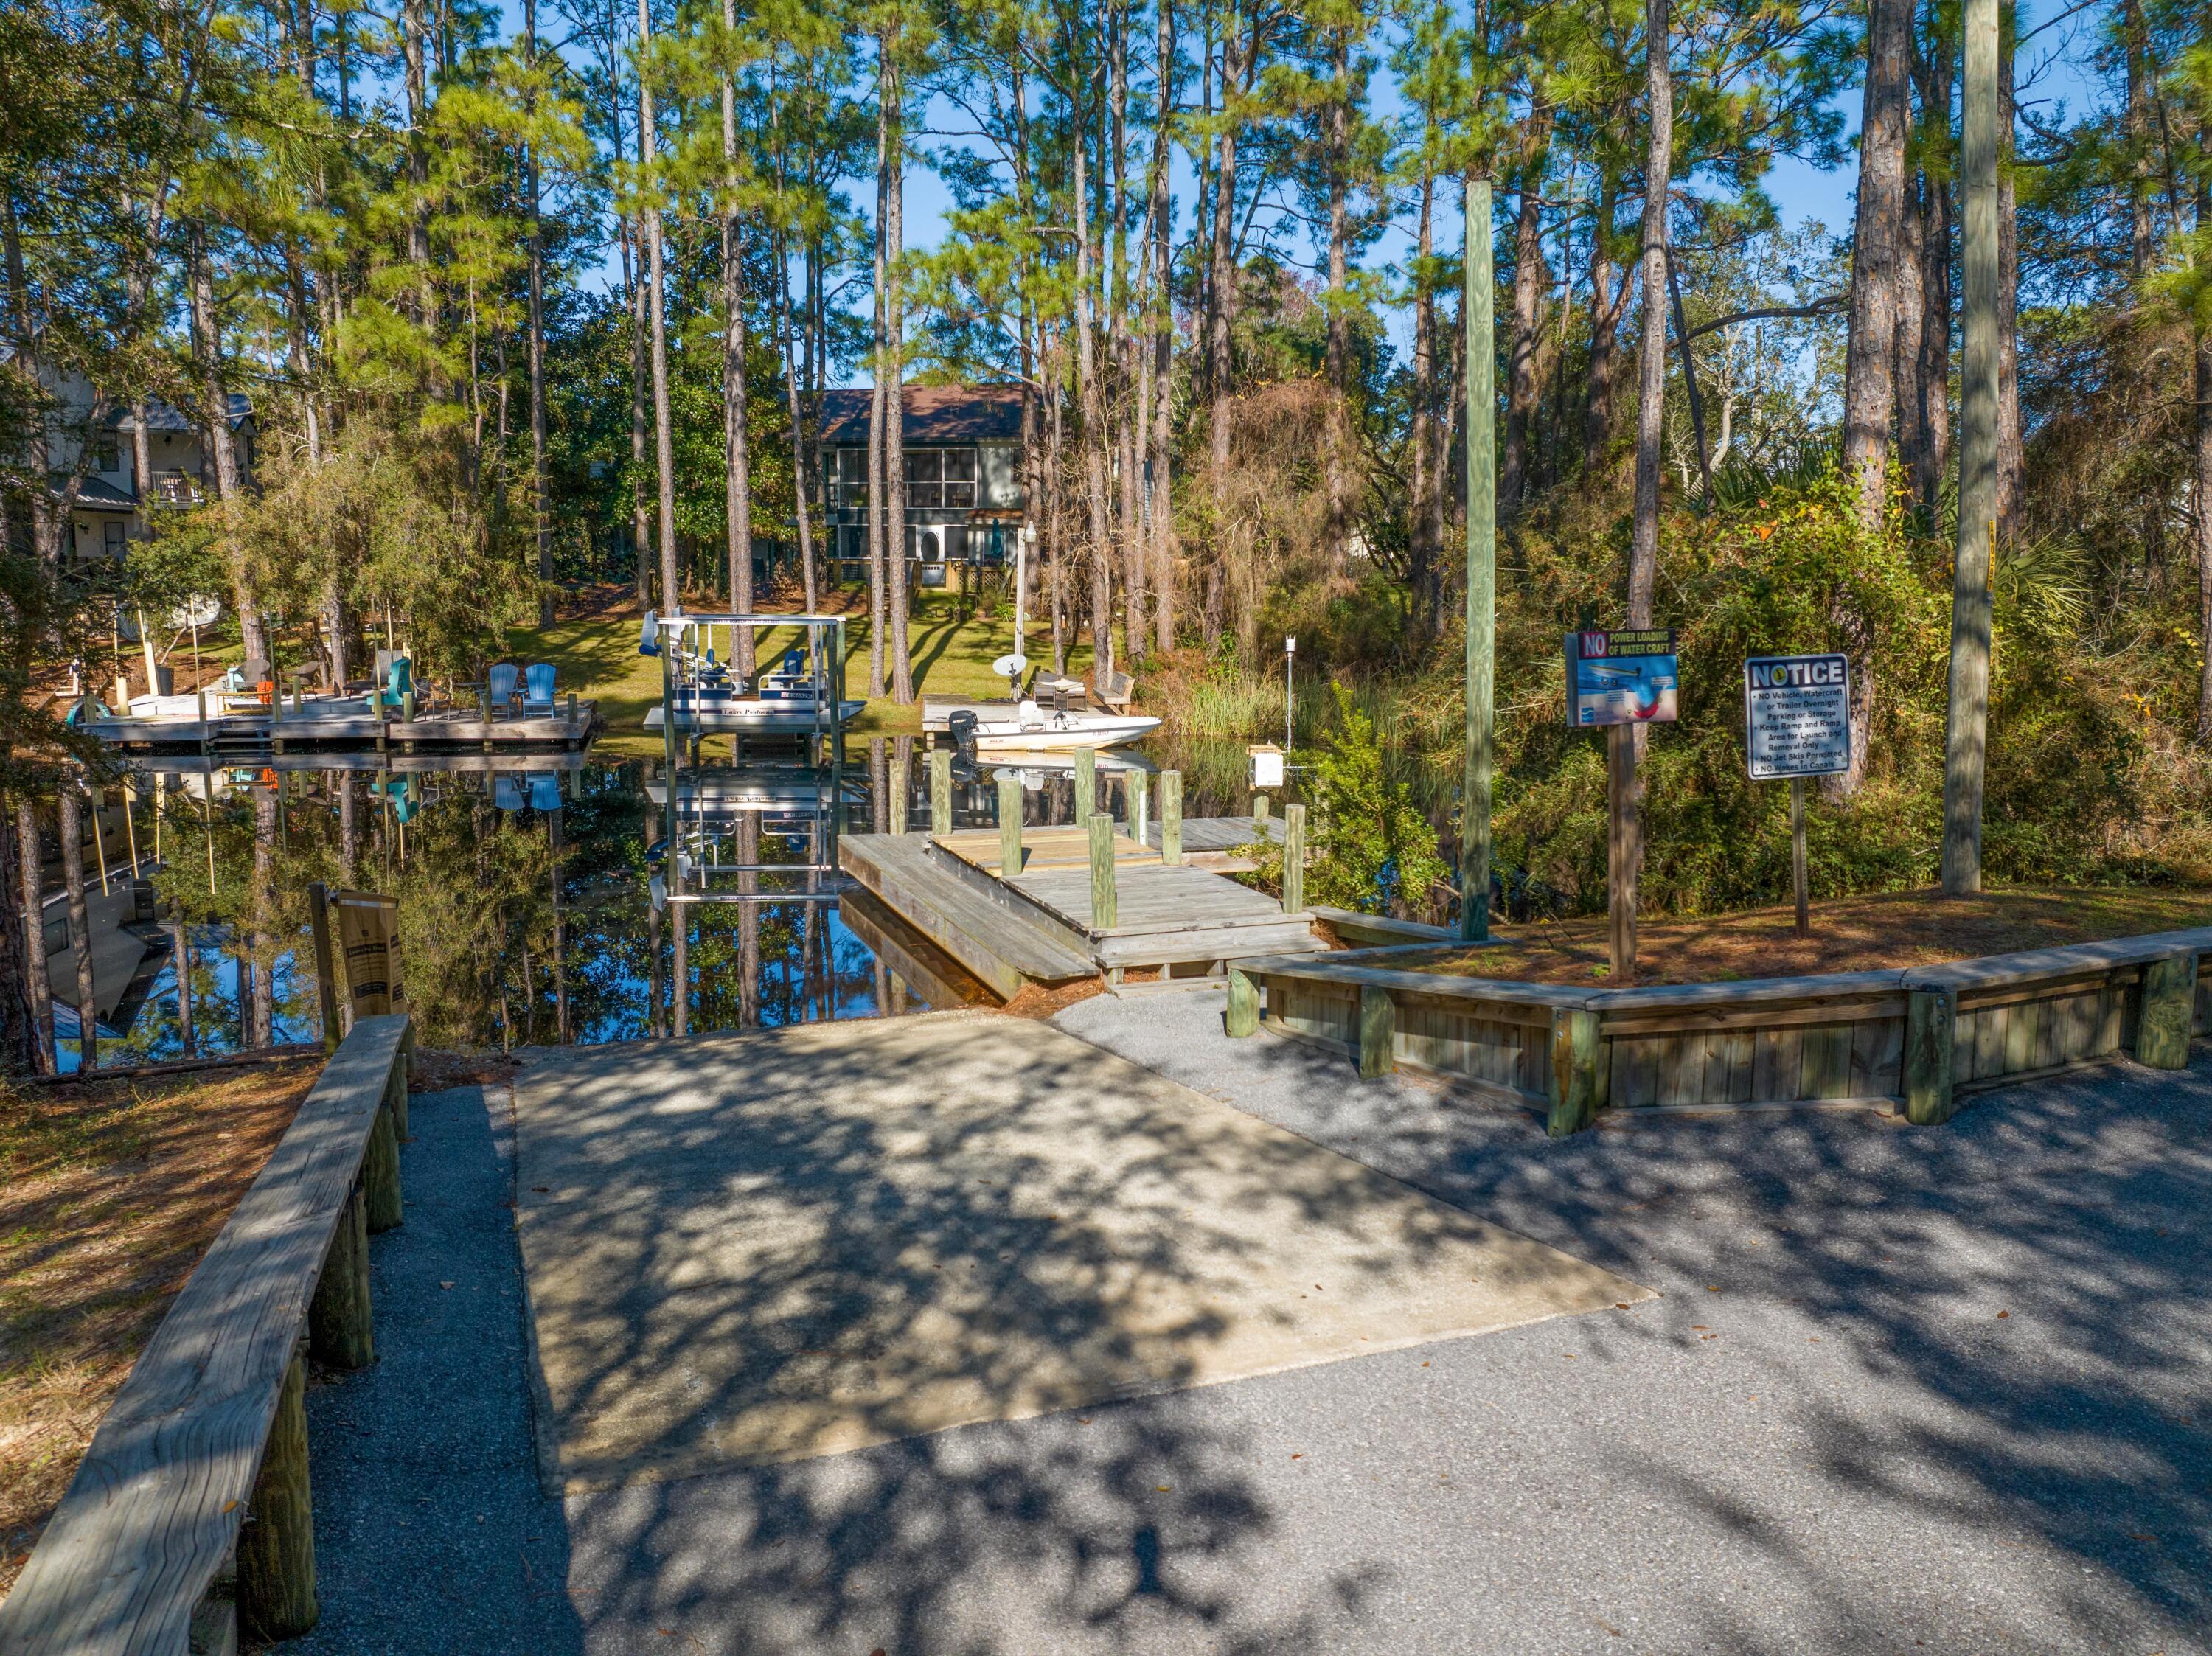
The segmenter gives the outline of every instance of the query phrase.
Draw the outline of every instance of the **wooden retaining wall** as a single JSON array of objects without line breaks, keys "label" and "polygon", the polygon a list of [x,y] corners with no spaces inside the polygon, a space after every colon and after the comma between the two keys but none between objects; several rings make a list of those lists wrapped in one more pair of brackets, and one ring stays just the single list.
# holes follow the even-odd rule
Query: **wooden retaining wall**
[{"label": "wooden retaining wall", "polygon": [[[0,1649],[13,1656],[185,1656],[187,1650],[236,1651],[240,1635],[267,1641],[296,1636],[315,1625],[317,1607],[304,1402],[306,1353],[329,1368],[359,1368],[374,1360],[367,1236],[402,1222],[398,1145],[405,1137],[410,1021],[398,1015],[357,1019],[258,1177],[169,1308],[100,1423],[64,1496],[0,1612]],[[234,1563],[234,1598],[211,1597],[210,1587]]]},{"label": "wooden retaining wall", "polygon": [[2181,1067],[2190,1039],[2212,1032],[2212,927],[1892,971],[1607,991],[1428,974],[1408,968],[1431,951],[1401,946],[1235,961],[1231,967],[1230,1034],[1266,1027],[1345,1052],[1369,1076],[1406,1066],[1451,1077],[1546,1110],[1554,1133],[1580,1131],[1602,1111],[1858,1102],[1900,1108],[1917,1124],[1948,1119],[1960,1092],[2128,1055],[2154,1067]]}]

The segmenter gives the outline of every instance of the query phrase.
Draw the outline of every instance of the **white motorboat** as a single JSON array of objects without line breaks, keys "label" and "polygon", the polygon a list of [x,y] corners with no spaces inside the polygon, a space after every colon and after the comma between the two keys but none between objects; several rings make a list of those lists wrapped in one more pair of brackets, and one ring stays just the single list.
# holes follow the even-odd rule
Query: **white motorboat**
[{"label": "white motorboat", "polygon": [[1158,717],[1095,710],[1073,706],[1063,699],[977,701],[925,698],[923,727],[927,732],[950,732],[953,714],[964,712],[972,714],[979,751],[987,754],[1070,752],[1081,747],[1109,748],[1136,740],[1159,726]]}]

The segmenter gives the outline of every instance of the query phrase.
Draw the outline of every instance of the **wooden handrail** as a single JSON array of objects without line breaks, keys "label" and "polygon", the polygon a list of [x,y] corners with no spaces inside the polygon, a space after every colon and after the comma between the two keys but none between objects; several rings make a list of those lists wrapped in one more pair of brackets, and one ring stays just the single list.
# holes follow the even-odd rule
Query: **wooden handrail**
[{"label": "wooden handrail", "polygon": [[[240,1548],[241,1600],[268,1591],[270,1546],[289,1544],[295,1552],[275,1586],[289,1603],[293,1626],[264,1613],[262,1628],[283,1637],[313,1623],[312,1532],[296,1533],[307,1513],[304,1453],[299,1454],[298,1350],[313,1301],[319,1347],[329,1326],[367,1352],[367,1273],[362,1229],[398,1222],[397,1139],[403,1136],[410,1020],[398,1015],[362,1018],[331,1059],[264,1168],[170,1307],[105,1416],[68,1489],[0,1614],[0,1649],[13,1656],[185,1656],[195,1610],[234,1547]],[[240,1537],[250,1510],[258,1519],[250,1561]],[[289,1481],[272,1502],[267,1485],[277,1475]],[[305,1581],[298,1580],[297,1550],[305,1544]]]}]

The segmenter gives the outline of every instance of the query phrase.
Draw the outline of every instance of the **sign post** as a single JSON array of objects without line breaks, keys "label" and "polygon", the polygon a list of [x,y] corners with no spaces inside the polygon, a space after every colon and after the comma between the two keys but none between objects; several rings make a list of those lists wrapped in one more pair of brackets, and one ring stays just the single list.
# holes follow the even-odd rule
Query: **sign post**
[{"label": "sign post", "polygon": [[1674,630],[1666,628],[1612,632],[1585,628],[1568,633],[1565,637],[1568,721],[1574,727],[1604,727],[1607,731],[1608,790],[1608,903],[1611,976],[1619,985],[1632,981],[1635,968],[1637,887],[1641,860],[1640,822],[1636,807],[1635,725],[1677,719],[1679,681]]},{"label": "sign post", "polygon": [[1745,662],[1746,743],[1749,776],[1753,781],[1788,779],[1791,785],[1792,864],[1796,935],[1808,935],[1809,919],[1805,820],[1805,785],[1807,778],[1844,773],[1850,769],[1850,750],[1849,661],[1844,653],[1751,658]]}]

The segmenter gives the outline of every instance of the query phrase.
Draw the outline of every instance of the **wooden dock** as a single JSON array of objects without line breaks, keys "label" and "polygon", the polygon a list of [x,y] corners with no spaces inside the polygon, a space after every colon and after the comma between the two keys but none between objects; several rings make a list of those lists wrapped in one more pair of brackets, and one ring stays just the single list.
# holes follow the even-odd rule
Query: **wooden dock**
[{"label": "wooden dock", "polygon": [[[998,829],[971,829],[941,834],[847,834],[839,840],[840,864],[879,901],[1000,995],[1011,998],[1026,982],[1050,986],[1103,975],[1115,982],[1128,969],[1219,973],[1229,959],[1253,953],[1291,954],[1325,949],[1305,913],[1285,915],[1279,902],[1200,866],[1164,864],[1159,850],[1118,832],[1111,837],[1115,911],[1111,925],[1097,925],[1092,906],[1093,878],[1087,829],[1061,827],[1023,830],[1021,868],[1009,878],[1003,874]],[[1251,819],[1195,819],[1182,824],[1185,840],[1224,849],[1257,838]]]},{"label": "wooden dock", "polygon": [[220,760],[264,753],[343,749],[392,751],[579,749],[591,739],[599,724],[595,701],[572,700],[549,714],[485,719],[475,709],[421,713],[411,721],[368,712],[292,713],[276,719],[270,712],[217,713],[205,719],[111,718],[89,721],[88,731],[107,744],[130,751],[198,754],[204,748]]}]

